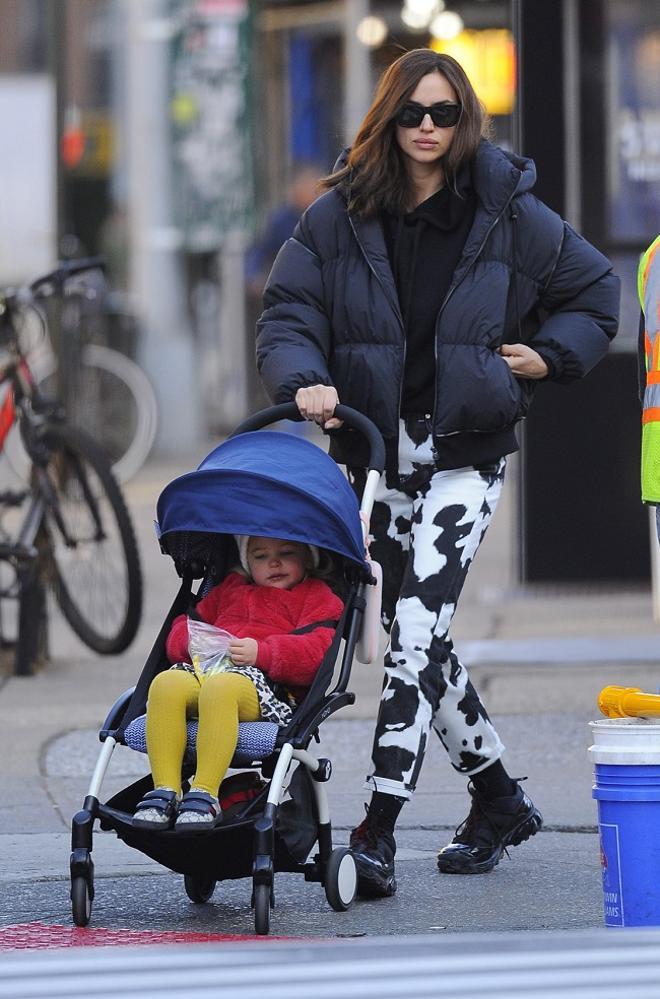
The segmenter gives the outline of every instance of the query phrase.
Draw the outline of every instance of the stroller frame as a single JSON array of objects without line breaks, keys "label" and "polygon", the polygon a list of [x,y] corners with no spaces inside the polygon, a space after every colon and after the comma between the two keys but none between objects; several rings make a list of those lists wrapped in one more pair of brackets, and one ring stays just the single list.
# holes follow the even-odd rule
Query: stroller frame
[{"label": "stroller frame", "polygon": [[[133,808],[152,784],[148,775],[102,804],[101,789],[115,746],[122,744],[135,688],[125,691],[112,706],[99,734],[102,745],[81,810],[73,816],[70,865],[72,914],[77,927],[89,924],[94,896],[93,829],[96,819],[104,830],[113,829],[122,840],[183,876],[186,893],[193,903],[209,902],[217,881],[251,876],[255,932],[262,936],[270,931],[270,911],[274,906],[274,874],[279,871],[302,873],[306,880],[323,884],[328,902],[335,911],[347,911],[356,896],[357,880],[356,864],[348,847],[333,847],[331,818],[326,785],[332,774],[331,761],[310,752],[309,746],[323,720],[356,699],[347,689],[352,661],[364,621],[367,587],[377,582],[367,570],[368,562],[349,593],[331,645],[307,695],[286,727],[279,731],[273,753],[242,768],[271,778],[257,795],[211,831],[144,830],[132,825]],[[345,406],[337,406],[334,415],[366,436],[370,449],[369,470],[359,509],[365,551],[374,496],[385,461],[385,447],[379,431],[366,417]],[[296,808],[294,792],[305,797],[313,816],[300,843],[281,833],[279,825],[289,804]],[[300,419],[296,404],[284,404],[258,412],[238,426],[232,437],[283,419]],[[151,653],[162,647],[173,618],[187,608],[191,593],[192,575],[185,576]],[[342,638],[344,646],[337,682],[329,691]],[[219,835],[230,841],[221,851],[215,848]],[[283,801],[288,789],[295,802]],[[245,834],[252,828],[252,839]]]}]

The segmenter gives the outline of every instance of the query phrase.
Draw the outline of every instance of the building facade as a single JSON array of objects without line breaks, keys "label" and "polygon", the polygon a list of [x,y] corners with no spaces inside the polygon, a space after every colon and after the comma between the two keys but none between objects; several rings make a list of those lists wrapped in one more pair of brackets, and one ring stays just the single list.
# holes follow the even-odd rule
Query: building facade
[{"label": "building facade", "polygon": [[[600,578],[642,578],[649,572],[645,524],[628,471],[638,460],[634,371],[638,311],[634,277],[640,252],[660,230],[660,6],[650,0],[399,0],[67,0],[0,0],[0,101],[17,122],[31,122],[3,157],[13,215],[5,208],[4,222],[21,253],[0,254],[0,281],[28,279],[49,256],[105,252],[114,284],[128,293],[140,318],[140,358],[156,387],[164,416],[158,442],[162,450],[184,449],[204,431],[224,433],[261,402],[253,362],[253,323],[243,290],[244,253],[285,198],[295,167],[310,162],[326,173],[355,133],[381,71],[404,49],[429,45],[454,54],[466,67],[491,116],[494,142],[534,157],[538,171],[537,193],[613,260],[623,284],[621,332],[607,361],[575,392],[541,393],[526,428],[521,472],[519,570],[523,579],[542,579],[549,563],[554,578],[570,578],[575,566],[591,565]],[[602,472],[582,491],[583,509],[561,510],[557,495],[570,496],[570,488],[551,488],[564,475],[583,476],[585,452]],[[618,520],[626,524],[619,550],[594,558],[605,525],[595,514],[605,495]],[[605,432],[580,437],[581,413],[586,406],[604,421]],[[592,524],[591,537],[573,538],[564,524],[569,520]],[[188,400],[186,417],[170,415],[172,390]],[[554,452],[546,441],[548,418],[557,429]]]}]

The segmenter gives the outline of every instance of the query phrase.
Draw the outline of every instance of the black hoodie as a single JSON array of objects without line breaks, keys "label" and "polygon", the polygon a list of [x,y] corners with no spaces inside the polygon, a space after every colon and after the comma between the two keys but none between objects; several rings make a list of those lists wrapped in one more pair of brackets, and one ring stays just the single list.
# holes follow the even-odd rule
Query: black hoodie
[{"label": "black hoodie", "polygon": [[469,166],[467,165],[459,172],[455,192],[447,185],[407,214],[398,216],[384,210],[381,215],[390,264],[396,283],[406,336],[406,356],[401,406],[402,414],[432,414],[434,407],[435,379],[435,328],[437,316],[446,295],[474,219],[476,203]]}]

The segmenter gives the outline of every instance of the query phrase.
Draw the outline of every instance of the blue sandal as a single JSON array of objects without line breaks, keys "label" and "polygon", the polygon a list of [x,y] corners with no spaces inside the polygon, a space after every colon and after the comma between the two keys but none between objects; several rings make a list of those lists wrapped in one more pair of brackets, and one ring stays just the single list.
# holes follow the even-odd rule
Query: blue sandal
[{"label": "blue sandal", "polygon": [[185,794],[180,804],[175,825],[175,831],[190,832],[203,831],[214,828],[222,821],[222,812],[218,800],[208,793],[203,791],[192,789]]},{"label": "blue sandal", "polygon": [[137,805],[133,818],[133,825],[150,830],[162,830],[171,828],[176,814],[179,800],[179,795],[173,790],[165,788],[158,788],[147,793]]}]

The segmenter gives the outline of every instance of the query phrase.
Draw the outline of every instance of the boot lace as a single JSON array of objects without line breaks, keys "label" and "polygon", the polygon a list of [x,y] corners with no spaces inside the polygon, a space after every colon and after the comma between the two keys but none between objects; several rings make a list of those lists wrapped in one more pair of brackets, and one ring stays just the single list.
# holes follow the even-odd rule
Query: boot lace
[{"label": "boot lace", "polygon": [[498,832],[497,827],[475,791],[471,790],[473,797],[471,808],[467,817],[455,830],[455,840],[462,843],[472,844],[478,841],[482,841],[484,837],[485,827],[497,838]]}]

